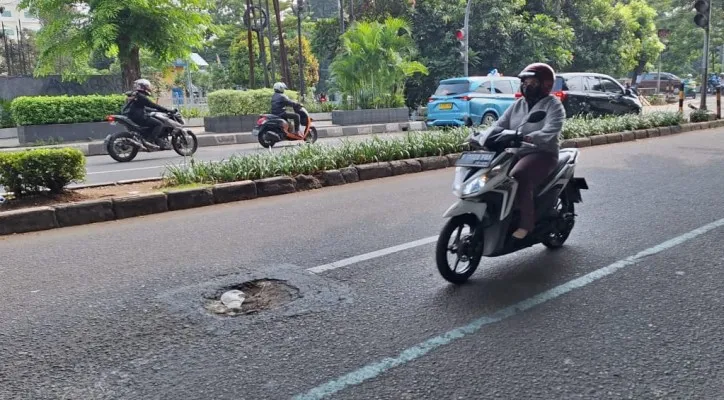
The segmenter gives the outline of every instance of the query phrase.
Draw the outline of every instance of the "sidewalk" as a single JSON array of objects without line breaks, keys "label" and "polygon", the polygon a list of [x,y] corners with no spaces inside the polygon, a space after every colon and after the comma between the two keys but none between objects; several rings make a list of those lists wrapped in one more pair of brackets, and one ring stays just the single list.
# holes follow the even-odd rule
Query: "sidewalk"
[{"label": "sidewalk", "polygon": [[[319,138],[351,136],[401,132],[406,131],[420,131],[426,129],[426,124],[422,121],[412,121],[408,122],[352,126],[336,126],[322,122],[316,125]],[[256,143],[258,139],[249,132],[230,133],[218,134],[205,132],[203,127],[190,127],[197,136],[200,147],[246,144]],[[59,144],[47,146],[19,147],[0,148],[0,152],[15,151],[42,148],[74,148],[80,150],[86,156],[92,156],[107,155],[103,141],[95,141],[91,142]]]}]

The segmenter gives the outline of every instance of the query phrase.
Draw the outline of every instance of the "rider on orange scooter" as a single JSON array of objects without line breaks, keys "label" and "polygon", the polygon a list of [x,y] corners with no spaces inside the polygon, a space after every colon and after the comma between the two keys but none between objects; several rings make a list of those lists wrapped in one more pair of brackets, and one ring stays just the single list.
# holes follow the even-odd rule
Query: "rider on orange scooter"
[{"label": "rider on orange scooter", "polygon": [[295,113],[291,113],[286,110],[286,107],[299,107],[302,105],[292,100],[287,96],[283,94],[287,87],[283,82],[278,82],[273,85],[274,93],[271,100],[271,114],[278,116],[286,120],[291,118],[294,122],[294,126],[296,135],[301,136],[300,129],[300,116]]}]

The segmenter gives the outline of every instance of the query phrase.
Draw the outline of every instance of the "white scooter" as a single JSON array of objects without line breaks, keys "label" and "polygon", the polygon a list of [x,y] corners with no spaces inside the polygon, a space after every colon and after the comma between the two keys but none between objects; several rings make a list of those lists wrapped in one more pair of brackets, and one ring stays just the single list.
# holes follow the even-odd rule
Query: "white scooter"
[{"label": "white scooter", "polygon": [[[559,153],[558,165],[537,191],[535,200],[536,222],[534,230],[521,240],[512,237],[512,233],[518,228],[519,212],[515,206],[518,183],[509,174],[518,159],[517,154],[523,140],[519,127],[516,131],[506,130],[492,135],[486,139],[485,148],[464,152],[456,163],[453,193],[460,199],[444,213],[444,217],[449,219],[442,230],[437,243],[436,254],[437,268],[444,279],[455,284],[463,284],[474,273],[483,257],[496,257],[512,253],[539,243],[554,249],[563,246],[574,226],[575,220],[574,203],[582,202],[581,189],[589,189],[585,179],[573,177],[579,153],[577,149],[562,149]],[[545,111],[537,111],[530,115],[525,123],[537,123],[546,117]],[[475,148],[476,141],[471,141],[471,147]],[[452,254],[453,261],[447,258]]]}]

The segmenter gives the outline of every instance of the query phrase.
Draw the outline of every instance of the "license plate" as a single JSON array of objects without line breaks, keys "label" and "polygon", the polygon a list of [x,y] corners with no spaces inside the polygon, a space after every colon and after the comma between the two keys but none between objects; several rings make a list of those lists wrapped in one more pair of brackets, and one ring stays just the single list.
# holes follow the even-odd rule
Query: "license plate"
[{"label": "license plate", "polygon": [[111,120],[110,125],[117,125],[117,122],[116,121],[112,121]]},{"label": "license plate", "polygon": [[254,128],[252,131],[252,135],[254,136],[258,136],[259,132],[259,129],[258,128]]},{"label": "license plate", "polygon": [[455,166],[464,167],[485,168],[489,167],[491,163],[494,158],[495,154],[494,152],[489,152],[478,151],[474,152],[464,152],[456,162]]},{"label": "license plate", "polygon": [[453,105],[451,104],[453,103],[441,103],[438,108],[441,110],[451,110]]}]

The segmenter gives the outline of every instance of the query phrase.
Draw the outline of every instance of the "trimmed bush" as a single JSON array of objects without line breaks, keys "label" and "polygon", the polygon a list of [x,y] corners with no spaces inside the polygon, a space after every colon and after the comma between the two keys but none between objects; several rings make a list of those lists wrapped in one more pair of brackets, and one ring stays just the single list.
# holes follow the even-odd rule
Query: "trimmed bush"
[{"label": "trimmed bush", "polygon": [[647,96],[646,98],[651,105],[654,106],[667,105],[666,96],[662,94],[657,94],[659,95],[655,95]]},{"label": "trimmed bush", "polygon": [[0,128],[8,128],[15,127],[16,125],[11,112],[11,101],[4,100],[0,100]]},{"label": "trimmed bush", "polygon": [[694,123],[701,122],[707,122],[715,119],[715,114],[710,111],[706,110],[700,110],[698,109],[691,112],[689,118],[690,118],[690,122]]},{"label": "trimmed bush", "polygon": [[207,109],[203,108],[193,107],[186,107],[182,106],[178,108],[180,112],[187,121],[192,118],[202,118],[208,116],[209,113]]},{"label": "trimmed bush", "polygon": [[[334,147],[320,144],[304,145],[297,149],[289,149],[276,153],[267,152],[243,155],[234,155],[230,159],[214,162],[197,162],[192,159],[190,166],[169,166],[164,173],[164,179],[167,186],[194,184],[212,184],[246,180],[253,180],[279,176],[311,175],[323,171],[370,163],[452,154],[464,150],[466,140],[470,133],[469,128],[457,128],[444,131],[432,131],[408,134],[401,138],[383,139],[376,137],[360,142],[344,141],[341,146]],[[651,114],[593,119],[577,118],[566,120],[564,126],[564,137],[568,138],[594,135],[652,127],[677,125],[683,121],[682,116],[677,113],[655,113]]]},{"label": "trimmed bush", "polygon": [[329,113],[336,110],[341,109],[337,104],[328,102],[323,103],[315,102],[312,102],[304,104],[309,113]]},{"label": "trimmed bush", "polygon": [[[269,113],[271,106],[271,99],[274,93],[273,89],[257,89],[244,91],[234,90],[221,90],[213,92],[208,95],[209,116],[213,117],[224,116],[249,115],[256,115]],[[284,93],[289,97],[294,100],[298,99],[298,93],[294,91],[288,90]]]},{"label": "trimmed bush", "polygon": [[29,194],[39,193],[47,189],[54,194],[62,193],[67,185],[75,181],[81,181],[85,179],[86,173],[85,165],[86,161],[82,152],[76,149],[68,148],[60,148],[56,149],[34,149],[17,152],[0,152],[0,185],[4,186],[8,191],[12,191],[17,198]]},{"label": "trimmed bush", "polygon": [[576,117],[565,120],[563,131],[563,138],[568,139],[628,131],[664,126],[670,126],[679,125],[685,121],[683,115],[677,112],[656,112],[639,115],[635,114],[600,118],[582,117]]},{"label": "trimmed bush", "polygon": [[106,116],[120,113],[125,101],[125,96],[121,95],[104,96],[98,95],[91,95],[87,96],[54,96],[20,97],[13,100],[11,107],[13,117],[16,123],[21,126],[34,125],[65,124],[91,122],[100,122],[105,120]]}]

